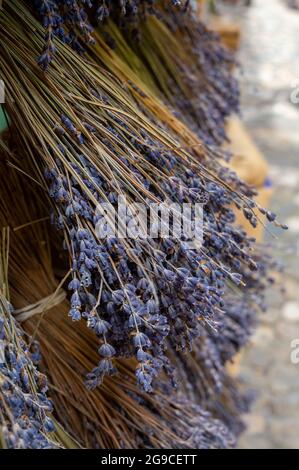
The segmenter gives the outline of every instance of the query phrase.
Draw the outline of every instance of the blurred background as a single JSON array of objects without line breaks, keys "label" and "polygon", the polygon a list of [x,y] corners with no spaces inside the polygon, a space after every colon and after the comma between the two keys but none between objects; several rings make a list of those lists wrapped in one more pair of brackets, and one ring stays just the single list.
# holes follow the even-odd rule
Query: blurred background
[{"label": "blurred background", "polygon": [[[291,342],[299,337],[299,288],[298,277],[299,255],[299,95],[299,2],[294,0],[261,0],[214,2],[215,11],[219,13],[218,28],[236,50],[241,67],[238,71],[242,94],[242,117],[248,136],[257,146],[258,163],[249,170],[249,176],[258,178],[261,172],[267,172],[263,185],[269,206],[290,229],[282,234],[271,229],[271,233],[265,232],[263,236],[264,242],[273,244],[275,254],[285,266],[282,289],[272,288],[268,293],[269,310],[260,317],[260,324],[251,342],[233,372],[239,375],[256,389],[257,397],[250,415],[246,417],[248,428],[239,442],[240,448],[299,448],[299,436],[297,428],[299,420],[299,365],[291,361]],[[258,167],[262,160],[270,165]],[[238,141],[238,135],[234,134],[232,139]]]}]

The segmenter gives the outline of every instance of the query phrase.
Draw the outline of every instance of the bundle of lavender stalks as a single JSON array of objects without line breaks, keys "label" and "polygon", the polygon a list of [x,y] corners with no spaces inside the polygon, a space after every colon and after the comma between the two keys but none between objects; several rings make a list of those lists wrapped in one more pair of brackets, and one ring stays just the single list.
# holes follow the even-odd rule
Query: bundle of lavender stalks
[{"label": "bundle of lavender stalks", "polygon": [[[228,157],[219,146],[225,138],[225,118],[239,107],[237,85],[230,72],[232,60],[217,38],[193,17],[192,11],[156,2],[150,10],[143,1],[121,2],[122,8],[111,2],[49,1],[26,2],[10,0],[0,12],[0,76],[5,84],[5,109],[10,121],[7,135],[1,139],[1,210],[3,274],[1,282],[1,312],[14,329],[2,328],[5,353],[0,406],[1,440],[7,447],[162,448],[232,448],[243,427],[240,415],[248,409],[249,399],[241,384],[227,374],[226,365],[247,341],[256,322],[256,314],[264,308],[264,295],[274,263],[235,222],[235,210],[241,210],[254,227],[265,219],[281,227],[274,214],[257,205],[252,199],[256,192],[221,163]],[[165,208],[172,207],[172,221],[183,212],[180,229],[190,214],[192,233],[174,232],[174,223],[165,237]],[[47,376],[48,388],[38,385],[40,374]],[[144,220],[144,212],[155,215],[154,224]],[[193,221],[200,206],[200,226]],[[23,338],[14,354],[17,336]],[[32,380],[25,378],[29,366]],[[96,27],[96,19],[106,20]]]}]

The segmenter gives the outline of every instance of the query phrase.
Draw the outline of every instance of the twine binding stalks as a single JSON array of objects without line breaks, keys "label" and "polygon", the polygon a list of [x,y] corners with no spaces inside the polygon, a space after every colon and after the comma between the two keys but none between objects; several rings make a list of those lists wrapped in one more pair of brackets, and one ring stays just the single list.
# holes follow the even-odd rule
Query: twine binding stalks
[{"label": "twine binding stalks", "polygon": [[[265,250],[260,250],[241,228],[235,225],[234,207],[242,211],[254,227],[258,224],[258,212],[277,225],[276,216],[251,201],[256,192],[220,163],[227,156],[216,146],[225,138],[224,125],[226,116],[237,108],[237,87],[229,72],[230,60],[215,37],[194,21],[192,14],[182,15],[157,3],[157,18],[142,18],[144,2],[138,2],[138,14],[133,21],[144,35],[136,46],[131,39],[132,28],[123,32],[117,7],[111,14],[109,22],[93,34],[97,45],[91,46],[91,28],[80,2],[50,2],[47,9],[44,2],[36,2],[47,31],[45,44],[43,27],[25,2],[10,0],[0,13],[0,36],[3,52],[0,58],[0,73],[6,81],[6,108],[11,120],[8,142],[0,144],[8,164],[3,163],[1,225],[13,227],[9,261],[9,278],[12,301],[32,346],[40,342],[43,371],[47,374],[57,428],[64,430],[81,446],[90,448],[214,448],[231,447],[242,427],[239,414],[247,409],[248,399],[238,384],[227,376],[225,365],[246,342],[261,308],[272,262]],[[125,197],[128,203],[143,203],[149,210],[157,203],[196,204],[204,197],[205,203],[203,220],[204,240],[200,250],[186,248],[186,240],[156,238],[143,240],[110,238],[100,239],[95,228],[101,218],[96,209],[103,202],[112,210],[117,208],[119,197]],[[187,105],[198,89],[193,83],[199,83],[201,92],[193,107]],[[78,55],[81,37],[88,43],[84,55]],[[168,40],[169,56],[161,46]],[[51,206],[52,229],[47,223]],[[111,36],[119,47],[111,49]],[[132,20],[129,5],[128,10],[125,18]],[[121,225],[131,219],[127,213]],[[43,49],[38,65],[35,61]],[[60,16],[62,7],[67,15]]]},{"label": "twine binding stalks", "polygon": [[35,315],[43,313],[61,304],[66,298],[66,293],[63,289],[59,289],[58,291],[53,293],[37,302],[26,307],[14,311],[14,315],[18,322],[23,322]]}]

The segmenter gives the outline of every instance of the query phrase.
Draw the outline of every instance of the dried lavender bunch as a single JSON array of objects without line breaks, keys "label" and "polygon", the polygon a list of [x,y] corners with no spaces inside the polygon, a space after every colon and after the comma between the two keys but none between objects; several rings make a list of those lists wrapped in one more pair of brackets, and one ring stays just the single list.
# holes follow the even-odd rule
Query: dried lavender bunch
[{"label": "dried lavender bunch", "polygon": [[[157,383],[155,393],[148,395],[141,391],[134,382],[134,364],[130,361],[121,361],[117,364],[121,374],[113,378],[107,378],[101,386],[92,392],[87,391],[82,382],[82,374],[97,360],[96,347],[96,338],[81,322],[71,326],[67,317],[68,303],[65,299],[48,309],[45,316],[46,302],[42,313],[31,316],[29,302],[32,306],[56,291],[58,282],[54,277],[47,237],[49,231],[43,216],[45,208],[42,201],[42,193],[38,187],[29,187],[28,182],[13,169],[6,166],[3,172],[6,178],[1,178],[0,192],[3,203],[0,212],[0,225],[9,224],[16,229],[12,232],[10,243],[9,273],[12,302],[18,307],[15,311],[16,318],[23,321],[22,326],[30,337],[33,333],[40,343],[42,356],[42,366],[46,372],[51,384],[49,394],[53,401],[54,413],[58,420],[83,447],[102,448],[225,448],[234,446],[234,437],[224,425],[201,407],[179,393],[175,393],[170,385],[162,382]],[[9,151],[5,157],[16,159]],[[11,212],[11,203],[17,209]],[[34,194],[34,205],[30,202]],[[8,192],[13,187],[13,194]]]},{"label": "dried lavender bunch", "polygon": [[[188,105],[191,101],[197,125],[193,127],[203,141],[208,145],[221,144],[226,137],[225,130],[225,123],[228,116],[239,111],[239,85],[232,72],[232,67],[235,63],[234,57],[221,43],[220,37],[213,32],[208,30],[204,24],[191,15],[178,14],[174,11],[167,12],[163,19],[169,30],[174,31],[183,42],[184,47],[192,58],[192,63],[197,65],[193,67],[183,65],[182,75],[188,89],[193,91],[194,102],[186,97],[184,106],[182,110],[182,115],[188,115]],[[188,125],[192,126],[192,115],[188,120]]]},{"label": "dried lavender bunch", "polygon": [[[199,337],[193,344],[192,354],[184,355],[169,348],[170,359],[176,366],[178,381],[184,385],[186,395],[209,411],[216,418],[222,421],[237,438],[244,429],[244,424],[242,420],[242,415],[248,412],[255,394],[238,380],[231,377],[226,366],[248,341],[257,323],[258,317],[264,307],[264,293],[267,287],[273,281],[267,272],[269,268],[273,272],[280,268],[270,258],[264,246],[258,256],[256,252],[255,262],[259,265],[259,270],[249,272],[243,276],[247,287],[237,294],[233,291],[228,291],[224,294],[222,307],[214,316],[215,328],[207,329],[203,328]],[[261,280],[256,282],[255,276],[261,276]]]},{"label": "dried lavender bunch", "polygon": [[[34,343],[34,351],[32,355],[24,338],[24,334],[13,318],[13,309],[7,298],[7,280],[6,276],[7,270],[7,253],[1,253],[1,275],[0,298],[0,437],[1,447],[12,448],[48,449],[58,447],[50,437],[54,429],[54,425],[49,415],[52,411],[52,404],[46,393],[48,389],[46,377],[39,372],[36,365],[39,359],[38,345]],[[2,247],[6,244],[7,233],[3,228]]]},{"label": "dried lavender bunch", "polygon": [[[225,120],[231,114],[239,111],[239,89],[238,84],[232,73],[232,67],[235,63],[233,56],[221,43],[219,36],[206,28],[202,22],[190,12],[185,14],[174,9],[166,7],[160,10],[159,16],[150,17],[139,27],[142,31],[142,39],[137,41],[112,22],[98,29],[104,39],[108,33],[115,45],[112,52],[119,56],[135,71],[137,76],[146,80],[149,86],[165,103],[171,107],[179,118],[184,122],[208,145],[221,144],[226,137],[225,132]],[[97,50],[97,55],[101,56],[102,45]],[[100,41],[95,34],[97,42]]]},{"label": "dried lavender bunch", "polygon": [[[126,50],[126,56],[129,66],[139,74],[142,67],[151,77],[151,82],[162,99],[175,110],[176,114],[208,144],[213,145],[221,143],[225,138],[224,124],[227,116],[239,110],[239,94],[238,85],[231,72],[231,68],[234,63],[232,55],[221,45],[220,38],[215,34],[207,30],[204,24],[190,11],[167,6],[164,2],[151,3],[134,1],[121,4],[117,2],[109,2],[91,10],[89,15],[92,20],[97,19],[100,11],[100,17],[114,19],[97,28],[109,46],[118,54],[122,55],[124,47],[130,47],[132,51]],[[94,40],[90,35],[90,26],[87,27],[86,9],[78,2],[52,2],[38,1],[40,14],[44,18],[43,23],[47,30],[45,50],[39,60],[40,65],[46,70],[56,50],[53,40],[54,34],[80,52],[84,51],[73,30],[77,28],[84,35],[83,43],[93,44]],[[142,40],[136,42],[136,35],[142,34]],[[94,37],[98,43],[100,39],[96,32]],[[65,33],[62,24],[66,27],[70,33]],[[139,60],[138,64],[133,57],[133,53]]]},{"label": "dried lavender bunch", "polygon": [[[8,81],[8,93],[17,103],[19,114],[14,115],[15,106],[11,110],[20,130],[24,123],[29,127],[22,129],[21,140],[27,150],[34,141],[38,157],[31,151],[31,155],[41,172],[45,171],[47,185],[55,207],[54,223],[63,231],[66,247],[70,255],[72,280],[69,285],[71,306],[70,315],[75,322],[85,317],[88,326],[99,338],[100,362],[88,376],[88,387],[95,388],[104,376],[115,373],[113,358],[135,355],[139,364],[136,370],[137,382],[147,391],[151,391],[153,380],[162,369],[172,376],[172,369],[166,351],[168,343],[183,351],[190,351],[195,338],[200,337],[203,328],[218,328],[216,320],[223,308],[229,281],[242,286],[242,277],[248,275],[248,271],[260,269],[251,256],[252,242],[240,228],[234,226],[233,204],[242,209],[253,225],[257,223],[254,204],[247,198],[255,193],[239,181],[235,175],[220,166],[211,150],[190,153],[183,149],[178,141],[160,125],[147,117],[126,90],[112,76],[83,60],[62,44],[57,54],[57,59],[49,71],[46,85],[31,58],[42,41],[41,30],[27,13],[28,24],[35,32],[35,42],[22,39],[22,51],[15,44],[22,35],[7,6],[4,11],[0,32],[3,37],[4,53],[1,64],[4,76],[17,74],[22,77],[22,89],[17,83]],[[129,201],[143,202],[149,209],[154,202],[196,203],[200,201],[203,193],[209,197],[204,212],[204,244],[200,250],[187,249],[185,241],[159,238],[143,240],[129,240],[118,238],[99,239],[94,228],[101,218],[96,209],[99,203],[107,203],[111,209],[116,207],[118,196],[125,195]],[[25,113],[21,103],[26,101],[26,93],[30,93],[32,108]],[[253,280],[257,293],[262,283],[257,275]],[[267,213],[270,220],[275,217]]]},{"label": "dried lavender bunch", "polygon": [[34,0],[33,5],[42,21],[44,27],[46,31],[45,36],[45,45],[43,53],[39,60],[40,65],[46,69],[52,60],[56,50],[54,43],[55,36],[71,46],[80,53],[84,50],[83,45],[86,44],[95,43],[92,34],[93,28],[91,23],[98,22],[102,22],[110,16],[118,19],[123,18],[130,29],[135,28],[139,22],[139,18],[154,13],[154,1],[126,0],[52,0]]},{"label": "dried lavender bunch", "polygon": [[202,336],[194,342],[192,353],[187,355],[176,352],[170,348],[169,353],[171,361],[176,365],[177,381],[183,385],[184,392],[188,399],[197,403],[209,412],[215,418],[221,421],[237,439],[245,427],[241,416],[248,412],[254,396],[238,379],[230,377],[227,367],[228,360],[234,356],[239,349],[248,338],[249,332],[256,321],[256,310],[248,308],[246,302],[244,305],[245,311],[238,308],[233,301],[232,305],[226,304],[224,317],[226,321],[218,321],[218,330],[207,331],[202,328]]},{"label": "dried lavender bunch", "polygon": [[[202,407],[193,403],[182,393],[174,394],[167,384],[160,384],[156,389],[156,399],[159,403],[160,410],[169,408],[170,400],[176,419],[172,419],[168,421],[164,422],[163,417],[161,422],[168,426],[171,431],[176,433],[180,436],[181,442],[175,441],[170,442],[170,448],[184,448],[207,449],[225,449],[234,447],[236,443],[235,436],[227,426],[222,423],[220,419],[214,418],[213,415]],[[156,411],[154,407],[157,403],[150,400],[151,395],[144,395],[143,397],[139,397],[138,401],[146,408]],[[147,440],[145,436],[142,443],[143,448],[148,446]],[[166,442],[161,441],[163,448],[169,448]],[[152,431],[148,429],[149,434]]]}]

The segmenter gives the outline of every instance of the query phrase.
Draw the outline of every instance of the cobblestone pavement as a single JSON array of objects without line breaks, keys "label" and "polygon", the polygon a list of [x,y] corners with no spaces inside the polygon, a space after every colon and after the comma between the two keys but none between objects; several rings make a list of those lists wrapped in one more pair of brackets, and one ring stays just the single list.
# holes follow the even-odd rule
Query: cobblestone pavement
[{"label": "cobblestone pavement", "polygon": [[241,367],[241,376],[257,390],[258,397],[247,420],[248,428],[241,438],[239,444],[239,448],[299,448],[299,365],[291,362],[291,341],[299,337],[299,157],[299,12],[287,8],[285,0],[253,0],[251,7],[238,12],[242,27],[242,41],[240,57],[243,67],[242,83],[243,117],[252,136],[264,153],[271,166],[271,176],[275,190],[271,205],[272,210],[279,215],[279,219],[289,225],[289,232],[275,232],[280,238],[275,242],[275,252],[286,266],[284,278],[285,294],[272,290],[268,294],[270,309],[260,320],[260,325],[244,355]]}]

